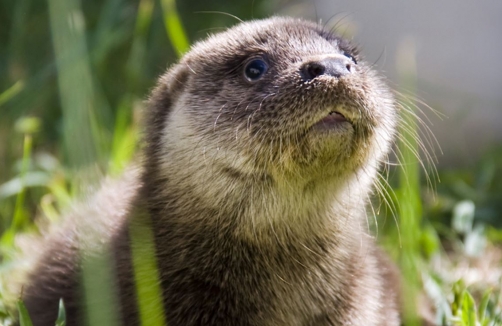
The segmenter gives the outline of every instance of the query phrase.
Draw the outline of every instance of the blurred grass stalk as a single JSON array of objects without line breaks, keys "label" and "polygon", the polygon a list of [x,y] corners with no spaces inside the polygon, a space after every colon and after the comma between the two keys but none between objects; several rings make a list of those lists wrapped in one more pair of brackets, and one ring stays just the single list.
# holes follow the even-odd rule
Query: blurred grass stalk
[{"label": "blurred grass stalk", "polygon": [[155,251],[155,245],[150,216],[147,211],[142,208],[138,208],[133,216],[129,228],[129,235],[131,243],[131,251],[135,282],[138,307],[140,321],[142,326],[166,326],[167,324],[163,304],[162,292],[160,288],[160,282]]},{"label": "blurred grass stalk", "polygon": [[6,90],[1,93],[0,94],[0,107],[11,99],[17,95],[23,90],[25,86],[24,81],[20,80],[19,80]]},{"label": "blurred grass stalk", "polygon": [[[142,326],[163,326],[167,325],[163,308],[163,301],[155,252],[155,244],[148,212],[137,210],[133,216],[132,222],[128,230],[131,244],[131,253],[135,282],[137,303],[140,322]],[[127,66],[129,77],[129,87],[134,87],[134,82],[140,74],[146,50],[146,40],[151,23],[154,4],[153,0],[140,0],[131,51]],[[122,99],[122,104],[117,114],[116,130],[126,130],[120,126],[126,126],[126,117],[131,111],[134,99],[127,95]],[[114,137],[114,157],[120,157],[121,142],[123,137],[116,131]],[[176,11],[175,12],[176,20],[180,22]],[[181,38],[186,39],[182,33]],[[178,30],[179,34],[184,31]],[[136,134],[133,130],[132,135]]]},{"label": "blurred grass stalk", "polygon": [[98,122],[94,111],[95,107],[95,100],[85,34],[85,22],[79,0],[48,0],[51,30],[58,75],[58,83],[60,100],[63,116],[63,145],[65,157],[70,168],[74,170],[88,167],[96,162],[98,158],[97,146],[98,142]]},{"label": "blurred grass stalk", "polygon": [[[400,262],[403,275],[404,305],[404,325],[421,325],[417,313],[417,302],[419,291],[421,287],[419,268],[422,209],[420,193],[420,177],[419,138],[416,117],[414,111],[415,105],[411,96],[407,96],[402,104],[404,107],[401,111],[400,135],[398,145],[401,167],[399,171],[399,185],[395,192],[398,202],[402,243]],[[397,52],[397,70],[399,74],[402,88],[415,95],[416,85],[416,53],[414,41],[410,38],[403,40]]]},{"label": "blurred grass stalk", "polygon": [[124,168],[123,164],[130,161],[134,153],[135,146],[137,142],[138,131],[133,121],[133,114],[135,101],[139,100],[133,95],[137,93],[137,82],[142,74],[142,69],[144,69],[144,61],[147,49],[147,39],[151,24],[154,5],[154,0],[142,0],[139,2],[131,49],[131,51],[125,68],[127,71],[127,85],[128,89],[123,95],[117,110],[111,149],[108,172],[112,175],[120,173]]},{"label": "blurred grass stalk", "polygon": [[23,155],[20,175],[21,185],[21,191],[17,194],[14,211],[14,215],[9,229],[2,235],[1,240],[2,246],[11,246],[13,245],[16,233],[19,232],[29,223],[30,219],[25,212],[24,208],[26,191],[25,183],[25,179],[31,159],[33,143],[32,132],[24,132]]},{"label": "blurred grass stalk", "polygon": [[161,0],[161,2],[163,13],[163,18],[166,30],[171,43],[176,51],[179,58],[189,49],[189,42],[180,20],[179,15],[176,8],[176,0]]},{"label": "blurred grass stalk", "polygon": [[[82,169],[86,172],[86,186],[98,175],[92,175],[89,168],[95,165],[99,158],[100,131],[101,125],[97,118],[90,63],[86,44],[85,21],[79,0],[48,0],[51,30],[58,73],[58,83],[61,106],[63,114],[63,147],[68,165],[73,172]],[[86,319],[90,325],[114,325],[118,320],[116,305],[117,299],[111,285],[114,277],[110,263],[112,259],[88,260],[84,259],[82,271],[83,287],[86,306]],[[110,253],[104,253],[102,257],[108,257]],[[75,186],[75,179],[71,181]]]}]

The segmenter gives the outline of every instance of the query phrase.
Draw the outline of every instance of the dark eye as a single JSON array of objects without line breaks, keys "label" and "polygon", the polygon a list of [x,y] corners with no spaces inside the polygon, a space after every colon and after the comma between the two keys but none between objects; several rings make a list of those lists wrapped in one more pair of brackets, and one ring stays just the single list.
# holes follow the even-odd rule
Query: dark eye
[{"label": "dark eye", "polygon": [[350,59],[356,64],[357,64],[357,61],[355,57],[349,53],[347,52],[343,52],[343,55]]},{"label": "dark eye", "polygon": [[244,70],[244,74],[246,79],[251,82],[254,82],[258,80],[265,74],[268,69],[268,65],[264,60],[260,59],[253,59],[247,63]]}]

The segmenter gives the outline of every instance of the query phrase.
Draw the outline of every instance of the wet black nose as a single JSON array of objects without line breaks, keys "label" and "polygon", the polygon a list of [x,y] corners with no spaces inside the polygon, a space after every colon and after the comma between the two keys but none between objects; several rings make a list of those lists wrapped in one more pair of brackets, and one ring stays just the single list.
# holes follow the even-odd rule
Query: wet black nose
[{"label": "wet black nose", "polygon": [[333,57],[315,61],[311,61],[306,63],[302,66],[301,71],[303,78],[307,81],[311,80],[319,76],[324,75],[339,78],[343,76],[351,73],[353,69],[352,65],[353,63],[349,58],[343,57]]}]

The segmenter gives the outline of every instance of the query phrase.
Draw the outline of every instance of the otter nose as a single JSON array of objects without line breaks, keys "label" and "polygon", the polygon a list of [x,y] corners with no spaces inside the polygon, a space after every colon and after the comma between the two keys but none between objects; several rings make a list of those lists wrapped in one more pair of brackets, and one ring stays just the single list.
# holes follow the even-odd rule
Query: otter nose
[{"label": "otter nose", "polygon": [[305,63],[301,68],[301,72],[305,80],[308,81],[313,79],[319,76],[324,75],[339,78],[352,72],[352,62],[349,58],[343,57],[330,57],[319,60],[312,61]]}]

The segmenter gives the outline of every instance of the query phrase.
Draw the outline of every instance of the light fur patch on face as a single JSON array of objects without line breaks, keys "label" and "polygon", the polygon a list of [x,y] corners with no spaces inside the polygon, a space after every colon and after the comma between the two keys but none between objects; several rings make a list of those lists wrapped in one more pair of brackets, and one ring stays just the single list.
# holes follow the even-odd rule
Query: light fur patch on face
[{"label": "light fur patch on face", "polygon": [[[297,183],[293,180],[284,179],[279,172],[274,179],[273,186],[261,179],[257,180],[253,177],[259,170],[253,166],[253,160],[230,146],[220,145],[212,139],[208,139],[199,135],[194,128],[194,122],[190,120],[190,113],[186,109],[184,95],[179,98],[168,118],[161,139],[160,153],[161,163],[161,171],[167,179],[178,180],[177,185],[166,185],[166,191],[189,189],[193,192],[193,199],[204,202],[196,204],[211,207],[223,213],[229,210],[235,210],[235,204],[240,200],[245,200],[249,205],[245,211],[244,224],[250,224],[246,232],[252,234],[256,233],[256,228],[269,228],[271,224],[279,224],[281,218],[289,227],[310,225],[306,230],[312,228],[312,224],[316,223],[317,210],[325,210],[329,208],[324,200],[318,200],[329,195],[329,188],[320,196],[316,193],[307,193],[303,191],[304,185]],[[250,178],[237,180],[225,175],[224,169],[235,171]],[[309,219],[304,218],[309,215]]]}]

